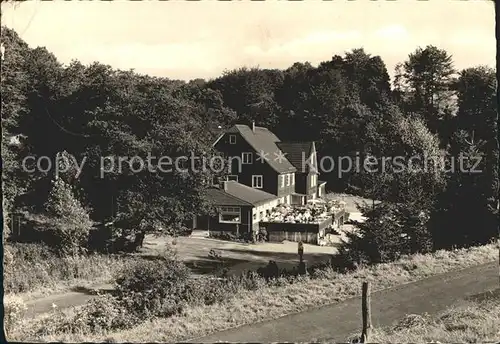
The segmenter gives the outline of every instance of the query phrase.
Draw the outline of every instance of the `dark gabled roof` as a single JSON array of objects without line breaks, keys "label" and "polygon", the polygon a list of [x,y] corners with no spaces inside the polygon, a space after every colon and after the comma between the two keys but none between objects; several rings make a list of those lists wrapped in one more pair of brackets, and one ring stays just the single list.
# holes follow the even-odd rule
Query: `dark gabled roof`
[{"label": "dark gabled roof", "polygon": [[312,152],[313,146],[313,142],[278,142],[277,145],[286,155],[287,159],[291,162],[292,165],[296,167],[297,171],[306,173],[307,169],[304,163],[308,160]]},{"label": "dark gabled roof", "polygon": [[249,203],[253,205],[256,205],[262,202],[270,200],[277,199],[277,196],[263,191],[258,189],[253,188],[237,182],[235,181],[226,181],[226,187],[225,192],[239,199]]},{"label": "dark gabled roof", "polygon": [[207,191],[208,197],[215,205],[224,206],[253,206],[268,200],[278,199],[278,197],[263,191],[242,184],[234,181],[225,181],[225,188],[212,188]]},{"label": "dark gabled roof", "polygon": [[285,153],[277,145],[280,141],[277,136],[266,128],[260,127],[255,127],[255,133],[251,128],[246,125],[235,125],[225,132],[228,133],[240,133],[243,138],[254,148],[257,153],[266,153],[267,161],[270,166],[277,172],[280,173],[295,172],[296,168],[289,162],[285,154],[285,158],[280,161],[275,154]]},{"label": "dark gabled roof", "polygon": [[227,193],[220,189],[216,188],[212,188],[207,190],[207,195],[209,199],[214,205],[221,206],[251,206],[252,204],[244,201]]}]

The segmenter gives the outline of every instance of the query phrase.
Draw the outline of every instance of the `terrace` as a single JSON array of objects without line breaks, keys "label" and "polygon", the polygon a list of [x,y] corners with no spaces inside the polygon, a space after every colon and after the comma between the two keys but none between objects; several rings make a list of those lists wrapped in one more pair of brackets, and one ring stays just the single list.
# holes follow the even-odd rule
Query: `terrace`
[{"label": "terrace", "polygon": [[345,211],[345,202],[333,200],[328,201],[320,199],[308,201],[308,204],[301,206],[282,204],[274,208],[263,218],[263,222],[270,222],[274,223],[278,222],[283,223],[314,224],[322,223],[327,219],[337,215]]},{"label": "terrace", "polygon": [[297,206],[282,204],[269,211],[260,223],[261,230],[267,230],[269,241],[281,241],[285,240],[298,241],[303,241],[307,243],[316,244],[329,233],[338,234],[336,231],[343,223],[345,215],[345,203],[340,201],[333,200],[329,201],[319,199],[308,202],[305,206]]}]

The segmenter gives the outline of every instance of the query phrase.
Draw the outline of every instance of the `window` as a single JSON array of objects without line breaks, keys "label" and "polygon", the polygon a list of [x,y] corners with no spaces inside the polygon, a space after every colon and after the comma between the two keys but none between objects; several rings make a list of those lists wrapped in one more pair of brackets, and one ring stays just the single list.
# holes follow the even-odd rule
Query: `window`
[{"label": "window", "polygon": [[290,186],[290,175],[288,174],[286,174],[286,185],[289,186]]},{"label": "window", "polygon": [[253,175],[252,178],[252,187],[255,188],[262,188],[263,186],[263,176],[261,175]]},{"label": "window", "polygon": [[281,187],[284,187],[285,185],[285,177],[284,175],[280,175],[281,185]]},{"label": "window", "polygon": [[251,164],[252,162],[252,158],[253,156],[251,152],[249,153],[242,153],[242,164]]},{"label": "window", "polygon": [[219,214],[219,222],[222,223],[241,223],[241,208],[237,207],[220,207]]},{"label": "window", "polygon": [[238,182],[238,176],[236,175],[228,175],[226,178],[227,181],[234,181]]},{"label": "window", "polygon": [[229,135],[229,143],[232,144],[236,144],[236,135]]},{"label": "window", "polygon": [[294,185],[295,185],[295,174],[291,174],[291,184]]},{"label": "window", "polygon": [[257,213],[253,213],[253,220],[256,221],[257,219]]},{"label": "window", "polygon": [[259,214],[259,218],[261,221],[264,217],[264,214],[262,210]]}]

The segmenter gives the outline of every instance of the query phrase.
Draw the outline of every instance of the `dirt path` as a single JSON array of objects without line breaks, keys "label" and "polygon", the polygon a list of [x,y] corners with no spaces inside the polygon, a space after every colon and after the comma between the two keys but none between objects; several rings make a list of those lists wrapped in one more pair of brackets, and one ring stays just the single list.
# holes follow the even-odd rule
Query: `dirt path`
[{"label": "dirt path", "polygon": [[[82,305],[95,296],[95,294],[91,289],[81,288],[80,290],[58,293],[26,302],[27,310],[26,317],[34,317],[34,316],[52,311],[54,305],[59,309],[63,309]],[[113,286],[110,284],[102,284],[104,285],[99,285],[92,288],[93,290],[108,291],[112,290]]]},{"label": "dirt path", "polygon": [[[437,313],[467,297],[498,288],[498,262],[494,262],[436,276],[408,284],[372,293],[372,314],[374,327],[389,326],[407,314]],[[361,301],[358,297],[344,302],[288,316],[278,319],[249,325],[199,338],[193,339],[192,342],[275,342],[345,342],[351,335],[359,333],[361,325]]]}]

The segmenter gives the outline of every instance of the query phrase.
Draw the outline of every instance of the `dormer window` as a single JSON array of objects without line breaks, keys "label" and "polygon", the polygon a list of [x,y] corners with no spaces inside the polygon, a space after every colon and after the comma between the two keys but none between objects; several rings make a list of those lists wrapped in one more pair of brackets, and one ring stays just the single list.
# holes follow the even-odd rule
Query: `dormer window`
[{"label": "dormer window", "polygon": [[245,152],[247,153],[242,153],[242,164],[251,164],[253,159],[253,156],[251,152]]},{"label": "dormer window", "polygon": [[236,135],[231,135],[233,134],[229,135],[229,143],[232,144],[236,144]]}]

